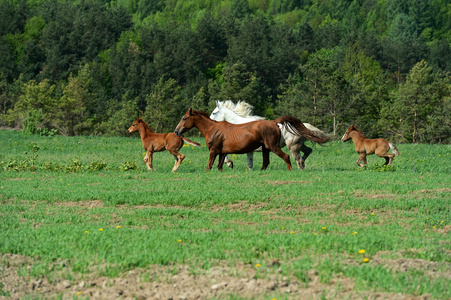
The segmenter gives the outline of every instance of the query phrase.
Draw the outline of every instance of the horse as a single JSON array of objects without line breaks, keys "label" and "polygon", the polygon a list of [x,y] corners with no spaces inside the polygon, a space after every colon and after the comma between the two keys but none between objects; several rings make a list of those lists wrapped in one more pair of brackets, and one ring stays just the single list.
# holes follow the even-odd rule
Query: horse
[{"label": "horse", "polygon": [[[225,121],[236,124],[241,124],[253,121],[264,120],[265,118],[258,116],[252,115],[252,111],[253,107],[249,104],[243,101],[240,101],[236,104],[229,100],[224,102],[216,101],[216,107],[213,111],[210,116],[211,119],[217,121]],[[282,126],[281,131],[282,136],[280,142],[280,147],[282,148],[286,145],[296,162],[299,169],[305,169],[305,162],[308,156],[312,153],[312,149],[308,147],[304,144],[307,139],[293,134],[288,130],[286,126]],[[324,132],[308,123],[302,123],[305,127],[316,135],[330,141],[333,137],[330,135],[326,135]],[[253,152],[247,153],[248,168],[251,170],[253,167]],[[233,162],[226,156],[225,162],[229,167],[233,168]],[[300,152],[304,152],[301,158]]]},{"label": "horse", "polygon": [[[292,168],[289,155],[283,152],[280,147],[280,140],[281,134],[279,126],[286,124],[293,133],[298,135],[309,136],[313,135],[309,130],[305,131],[305,128],[300,120],[290,116],[281,117],[273,121],[266,120],[262,120],[241,124],[233,124],[225,121],[219,122],[210,119],[208,114],[204,112],[194,110],[190,108],[181,119],[174,132],[179,136],[194,127],[198,129],[205,138],[207,146],[210,151],[207,170],[211,170],[213,164],[215,159],[219,154],[218,170],[222,171],[226,154],[242,154],[251,152],[262,146],[263,159],[262,170],[265,170],[269,164],[269,152],[271,151],[284,160],[289,170],[292,170]],[[314,136],[319,141],[324,141],[320,138]]]},{"label": "horse", "polygon": [[[382,138],[373,139],[369,139],[365,137],[361,131],[356,128],[356,124],[349,127],[341,139],[343,143],[351,139],[354,143],[356,152],[360,155],[356,163],[362,167],[368,165],[366,159],[367,155],[375,154],[385,159],[385,165],[391,165],[394,157],[400,154],[398,150],[395,145]],[[391,149],[393,153],[386,153]],[[363,164],[360,163],[362,160]]]},{"label": "horse", "polygon": [[200,147],[202,145],[189,139],[180,137],[173,133],[166,133],[162,134],[153,132],[151,129],[141,118],[137,117],[137,118],[127,131],[130,135],[138,130],[143,144],[143,147],[146,151],[146,156],[143,158],[148,170],[155,171],[153,164],[153,153],[166,150],[174,156],[175,162],[172,172],[176,172],[178,168],[186,156],[182,154],[178,151],[181,149],[185,142],[196,147]]}]

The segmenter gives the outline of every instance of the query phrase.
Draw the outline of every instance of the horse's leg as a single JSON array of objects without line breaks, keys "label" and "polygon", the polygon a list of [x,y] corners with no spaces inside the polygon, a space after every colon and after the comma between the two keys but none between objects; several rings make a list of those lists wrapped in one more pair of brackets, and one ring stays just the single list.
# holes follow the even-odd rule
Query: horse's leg
[{"label": "horse's leg", "polygon": [[207,171],[212,169],[213,164],[217,155],[218,155],[218,153],[211,151],[210,151],[208,164],[207,165],[207,169],[206,169]]},{"label": "horse's leg", "polygon": [[290,156],[284,152],[282,151],[280,147],[276,147],[272,152],[274,153],[285,161],[289,170],[291,171],[292,169],[290,158]]},{"label": "horse's leg", "polygon": [[384,166],[385,165],[391,165],[392,161],[393,161],[394,155],[393,153],[388,153],[382,156],[379,157],[383,157],[385,160]]},{"label": "horse's leg", "polygon": [[386,160],[385,161],[384,165],[391,165],[392,162],[395,155],[393,154],[395,153],[386,153],[388,152],[385,152],[389,150],[388,146],[384,153],[384,150],[377,149],[375,153],[380,157],[382,157]]},{"label": "horse's leg", "polygon": [[248,154],[247,152],[247,158],[248,166],[249,170],[252,170],[253,166],[253,154],[254,154],[253,152],[249,152]]},{"label": "horse's leg", "polygon": [[170,153],[174,156],[175,162],[174,166],[171,172],[176,172],[179,167],[184,159],[185,159],[185,156],[177,151],[170,151]]},{"label": "horse's leg", "polygon": [[153,167],[153,152],[149,151],[147,151],[147,161],[146,163],[148,170],[156,171],[155,170]]},{"label": "horse's leg", "polygon": [[[359,157],[356,163],[358,163],[356,164],[362,167],[366,165],[367,165],[366,158],[366,154],[364,153],[360,153]],[[362,165],[360,162],[361,160],[363,163]]]},{"label": "horse's leg", "polygon": [[220,155],[219,153],[218,165],[218,169],[219,171],[223,171],[223,166],[226,156],[226,154],[221,153]]},{"label": "horse's leg", "polygon": [[306,144],[302,144],[301,150],[304,154],[302,158],[303,169],[305,167],[304,163],[309,156],[313,151],[312,149],[306,146],[304,145]]},{"label": "horse's leg", "polygon": [[233,169],[233,161],[229,159],[227,155],[225,157],[225,161],[224,161],[229,167]]},{"label": "horse's leg", "polygon": [[265,170],[269,164],[270,162],[269,158],[270,154],[269,148],[268,150],[266,147],[262,147],[263,162],[261,170]]}]

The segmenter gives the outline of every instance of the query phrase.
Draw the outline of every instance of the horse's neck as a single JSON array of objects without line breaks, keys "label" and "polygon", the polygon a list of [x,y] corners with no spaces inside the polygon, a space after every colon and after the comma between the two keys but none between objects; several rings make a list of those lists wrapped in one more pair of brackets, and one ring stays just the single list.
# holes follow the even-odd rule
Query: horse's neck
[{"label": "horse's neck", "polygon": [[147,136],[149,136],[154,133],[151,129],[149,129],[151,128],[143,123],[140,125],[139,132],[140,136],[143,142]]},{"label": "horse's neck", "polygon": [[352,131],[351,136],[352,140],[354,144],[359,143],[365,139],[367,138],[360,132],[358,131]]},{"label": "horse's neck", "polygon": [[224,115],[225,117],[225,121],[235,124],[241,124],[250,122],[255,121],[260,119],[257,117],[242,117],[228,109]]},{"label": "horse's neck", "polygon": [[212,131],[213,130],[214,130],[216,126],[215,126],[217,122],[210,119],[211,118],[206,118],[202,116],[197,116],[194,122],[195,127],[199,130],[206,140],[209,137]]}]

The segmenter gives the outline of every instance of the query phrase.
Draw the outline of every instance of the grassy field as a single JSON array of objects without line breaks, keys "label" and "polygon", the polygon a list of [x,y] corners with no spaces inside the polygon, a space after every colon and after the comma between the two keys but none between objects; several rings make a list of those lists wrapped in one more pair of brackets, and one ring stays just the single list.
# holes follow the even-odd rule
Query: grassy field
[{"label": "grassy field", "polygon": [[[203,144],[202,148],[186,146],[180,151],[187,156],[177,173],[170,173],[174,158],[167,152],[157,153],[154,158],[155,173],[147,171],[143,162],[144,152],[139,138],[55,137],[24,136],[19,132],[2,130],[0,134],[0,277],[16,279],[0,283],[0,297],[39,298],[77,298],[106,297],[111,289],[121,285],[120,279],[139,274],[134,293],[123,290],[119,297],[139,297],[140,291],[152,287],[154,298],[175,295],[178,289],[196,298],[235,299],[297,299],[304,294],[308,298],[373,298],[377,296],[398,299],[425,295],[435,299],[451,299],[451,204],[451,145],[397,145],[401,155],[395,158],[392,167],[382,167],[383,158],[368,156],[369,168],[363,169],[354,164],[358,157],[352,143],[331,142],[326,147],[316,146],[306,163],[306,169],[289,171],[281,159],[272,154],[269,169],[261,172],[261,152],[254,155],[254,171],[247,171],[246,155],[232,155],[235,169],[205,171],[209,152],[202,138],[192,138]],[[195,280],[208,291],[197,298],[194,286],[184,288],[181,278]],[[100,287],[95,278],[104,278],[107,283]],[[238,280],[247,280],[240,288]]]}]

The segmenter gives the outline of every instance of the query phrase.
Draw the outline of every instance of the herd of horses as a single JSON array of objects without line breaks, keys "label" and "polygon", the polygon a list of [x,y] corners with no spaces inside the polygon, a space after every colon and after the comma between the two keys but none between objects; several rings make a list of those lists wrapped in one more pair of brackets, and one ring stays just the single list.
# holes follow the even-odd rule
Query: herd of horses
[{"label": "herd of horses", "polygon": [[[201,147],[200,144],[182,136],[182,134],[195,127],[199,130],[205,139],[208,148],[210,152],[207,166],[207,170],[211,170],[216,157],[219,156],[218,169],[222,171],[224,163],[233,169],[233,163],[226,154],[247,154],[249,170],[253,168],[253,151],[261,151],[263,156],[262,170],[266,169],[270,163],[269,158],[271,151],[285,161],[288,169],[292,169],[289,155],[280,149],[286,145],[296,162],[299,169],[304,169],[307,157],[312,153],[312,149],[304,145],[307,140],[316,143],[323,144],[332,140],[333,136],[326,134],[317,128],[292,116],[283,116],[273,120],[267,120],[261,117],[252,115],[252,106],[242,101],[235,104],[229,100],[224,102],[216,101],[217,106],[210,115],[201,111],[196,111],[190,108],[181,119],[173,133],[156,133],[138,116],[128,130],[129,134],[138,131],[140,135],[146,153],[144,160],[148,170],[153,170],[153,153],[166,150],[174,156],[175,162],[172,172],[176,172],[185,156],[179,152],[185,142],[196,147]],[[355,125],[350,126],[341,139],[343,143],[352,139],[359,157],[356,163],[360,166],[367,166],[366,155],[375,154],[385,159],[385,165],[391,165],[394,156],[399,154],[397,148],[391,143],[384,139],[367,139]],[[392,153],[387,152],[392,148]],[[304,152],[302,158],[300,152]]]}]

